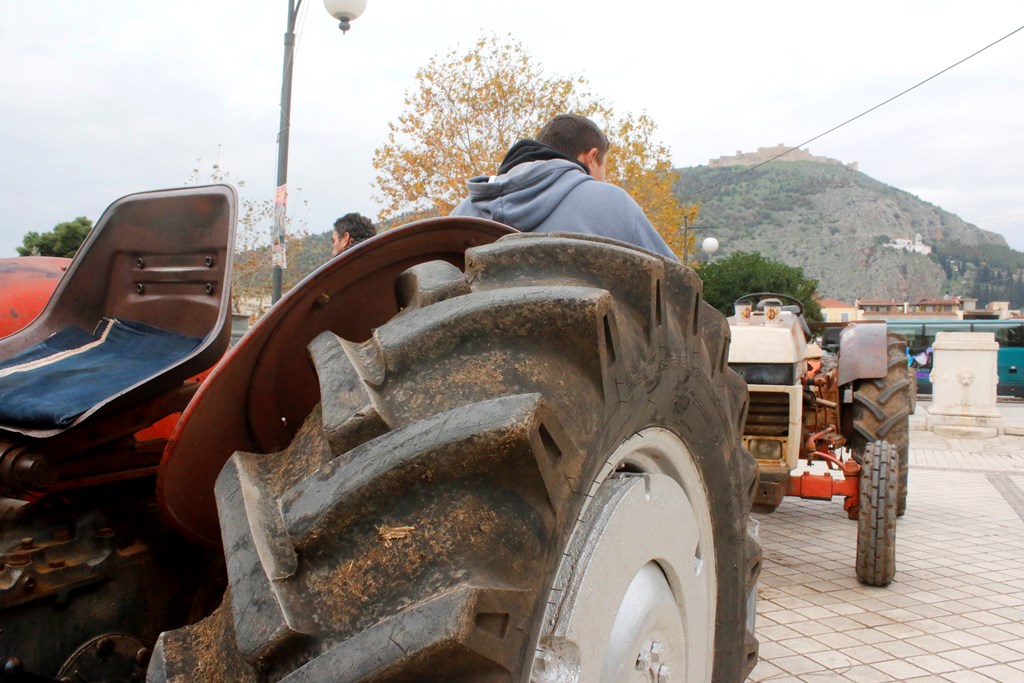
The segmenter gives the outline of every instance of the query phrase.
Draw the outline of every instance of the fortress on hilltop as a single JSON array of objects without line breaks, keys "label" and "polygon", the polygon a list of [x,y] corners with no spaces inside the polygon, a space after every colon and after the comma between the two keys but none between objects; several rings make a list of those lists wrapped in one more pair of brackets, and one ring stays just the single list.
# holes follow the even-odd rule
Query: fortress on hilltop
[{"label": "fortress on hilltop", "polygon": [[[766,162],[787,151],[788,147],[781,143],[773,147],[759,147],[756,152],[743,153],[740,149],[732,156],[725,156],[709,160],[709,167],[714,168],[736,166],[750,166]],[[847,164],[835,159],[811,154],[808,149],[794,149],[774,161],[783,162],[810,161],[847,167],[854,171],[858,170],[858,162],[852,162]]]}]

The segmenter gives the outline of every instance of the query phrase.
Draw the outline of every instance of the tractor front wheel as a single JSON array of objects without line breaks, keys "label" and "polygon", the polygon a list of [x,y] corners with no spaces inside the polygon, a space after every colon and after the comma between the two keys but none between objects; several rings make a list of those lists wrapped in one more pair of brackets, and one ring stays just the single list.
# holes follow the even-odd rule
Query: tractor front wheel
[{"label": "tractor front wheel", "polygon": [[892,445],[883,441],[875,441],[866,448],[863,454],[858,521],[856,571],[858,580],[867,585],[884,586],[891,582],[895,573],[895,539],[897,512],[898,470],[898,453]]}]

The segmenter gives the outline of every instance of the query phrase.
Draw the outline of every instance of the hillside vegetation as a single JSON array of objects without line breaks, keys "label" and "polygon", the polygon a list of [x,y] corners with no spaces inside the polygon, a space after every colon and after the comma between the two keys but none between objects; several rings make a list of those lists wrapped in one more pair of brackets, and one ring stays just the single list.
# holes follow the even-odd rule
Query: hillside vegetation
[{"label": "hillside vegetation", "polygon": [[[1024,271],[1024,254],[1010,249],[1001,235],[980,229],[934,205],[847,167],[810,161],[772,163],[744,173],[745,167],[712,168],[703,166],[681,169],[676,191],[682,202],[701,201],[699,226],[715,226],[699,235],[713,235],[720,240],[720,255],[749,250],[803,269],[806,275],[820,281],[820,295],[849,301],[869,297],[917,300],[947,294],[997,300],[1024,299],[1024,289],[1015,295]],[[934,250],[932,255],[913,254],[882,246],[894,238],[913,238],[918,232]]]},{"label": "hillside vegetation", "polygon": [[[716,260],[740,251],[755,252],[803,270],[807,277],[819,280],[819,295],[853,302],[854,298],[878,297],[914,300],[949,295],[977,297],[981,306],[990,301],[1010,301],[1013,308],[1024,308],[1024,253],[1010,249],[1000,235],[976,228],[958,217],[912,195],[843,166],[808,161],[772,163],[742,175],[743,167],[711,168],[705,166],[682,169],[675,193],[685,202],[702,201],[697,226],[715,226],[698,236],[715,235],[721,244]],[[300,236],[289,245],[289,266],[284,275],[286,290],[328,260],[330,253],[330,232]],[[269,248],[262,247],[252,251],[243,250],[236,257],[235,292],[269,294],[270,262]],[[913,238],[917,232],[934,251],[928,256],[907,253],[882,246],[895,237]],[[410,216],[398,217],[393,224],[403,224]],[[382,223],[381,232],[394,226]]]}]

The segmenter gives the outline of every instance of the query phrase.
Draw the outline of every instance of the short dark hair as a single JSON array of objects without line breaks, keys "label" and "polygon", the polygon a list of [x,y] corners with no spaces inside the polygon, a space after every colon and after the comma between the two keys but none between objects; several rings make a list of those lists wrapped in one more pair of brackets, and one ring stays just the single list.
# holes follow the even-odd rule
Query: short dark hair
[{"label": "short dark hair", "polygon": [[591,120],[583,116],[575,114],[561,114],[556,116],[543,127],[537,137],[537,141],[547,145],[568,156],[574,158],[594,148],[598,148],[598,159],[603,162],[605,156],[610,146],[608,139],[600,128]]},{"label": "short dark hair", "polygon": [[353,212],[344,215],[336,220],[333,227],[339,238],[343,236],[347,231],[354,245],[376,235],[376,228],[372,222],[366,217],[358,213]]}]

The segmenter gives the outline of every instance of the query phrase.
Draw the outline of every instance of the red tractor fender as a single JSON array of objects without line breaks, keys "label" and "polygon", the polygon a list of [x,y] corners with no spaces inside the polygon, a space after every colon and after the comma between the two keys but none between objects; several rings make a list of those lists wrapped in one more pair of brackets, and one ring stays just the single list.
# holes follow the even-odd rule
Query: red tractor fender
[{"label": "red tractor fender", "polygon": [[220,534],[213,487],[223,465],[235,451],[270,453],[286,447],[320,399],[318,378],[305,348],[319,334],[328,330],[348,340],[361,342],[370,338],[372,331],[399,313],[394,286],[398,275],[414,265],[440,259],[462,268],[467,248],[492,242],[516,230],[492,221],[469,218],[434,218],[391,230],[358,245],[320,267],[276,303],[217,364],[181,416],[164,452],[157,477],[157,498],[168,521],[190,539],[210,548],[220,547]]},{"label": "red tractor fender", "polygon": [[0,337],[5,337],[23,328],[34,319],[42,311],[70,264],[72,259],[53,257],[29,256],[0,259]]},{"label": "red tractor fender", "polygon": [[843,386],[860,379],[875,379],[885,377],[888,371],[887,340],[887,326],[882,322],[876,323],[854,323],[842,330],[840,337],[838,367],[838,385]]}]

